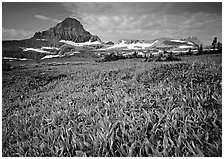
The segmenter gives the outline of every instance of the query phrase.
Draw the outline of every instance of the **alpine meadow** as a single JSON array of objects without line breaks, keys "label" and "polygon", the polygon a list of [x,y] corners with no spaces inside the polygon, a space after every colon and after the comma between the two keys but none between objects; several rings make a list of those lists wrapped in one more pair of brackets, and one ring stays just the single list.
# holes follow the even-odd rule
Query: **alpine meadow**
[{"label": "alpine meadow", "polygon": [[[222,2],[174,2],[110,2],[75,2],[71,3],[41,2],[2,2],[3,23],[2,38],[2,157],[9,157],[222,157],[222,43],[220,25],[220,18],[222,14]],[[9,11],[19,16],[18,20],[14,19]],[[40,25],[47,29],[40,31]],[[162,20],[158,22],[154,16]],[[42,13],[37,15],[37,11]],[[9,28],[14,26],[14,30]],[[23,31],[18,29],[23,27]]]}]

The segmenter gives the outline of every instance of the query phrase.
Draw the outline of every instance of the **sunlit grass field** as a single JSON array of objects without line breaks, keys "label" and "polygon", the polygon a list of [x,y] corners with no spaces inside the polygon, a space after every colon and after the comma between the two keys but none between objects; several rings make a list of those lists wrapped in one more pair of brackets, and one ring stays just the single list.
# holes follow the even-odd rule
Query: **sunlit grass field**
[{"label": "sunlit grass field", "polygon": [[27,156],[32,157],[39,156],[80,156],[104,157],[117,156],[129,157],[162,156],[222,156],[222,82],[222,61],[221,54],[207,55],[181,57],[181,62],[143,62],[139,59],[128,59],[111,62],[97,63],[90,59],[81,61],[75,60],[50,61],[34,64],[25,64],[25,68],[20,68],[10,71],[3,71],[2,82],[2,156]]}]

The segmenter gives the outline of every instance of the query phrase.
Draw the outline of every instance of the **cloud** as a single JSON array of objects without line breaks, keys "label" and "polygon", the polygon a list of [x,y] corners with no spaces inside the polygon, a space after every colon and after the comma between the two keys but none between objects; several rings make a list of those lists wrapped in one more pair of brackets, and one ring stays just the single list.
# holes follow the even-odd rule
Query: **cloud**
[{"label": "cloud", "polygon": [[12,29],[8,29],[2,28],[2,39],[5,40],[16,40],[14,39],[18,40],[25,39],[32,37],[34,33],[29,31],[22,30]]},{"label": "cloud", "polygon": [[80,20],[84,26],[84,28],[91,32],[91,33],[99,36],[103,40],[112,40],[116,41],[121,38],[144,39],[152,39],[162,37],[181,38],[187,36],[194,35],[204,39],[214,35],[221,35],[222,18],[219,3],[152,3],[144,2],[138,3],[134,2],[130,3],[125,2],[121,3],[101,3],[61,3],[67,10],[71,12],[71,16]]},{"label": "cloud", "polygon": [[220,14],[222,11],[221,2],[212,3],[198,2],[185,2],[181,3],[161,2],[160,3],[156,2],[84,2],[86,3],[78,2],[74,3],[70,2],[64,2],[66,3],[61,3],[65,8],[76,16],[80,17],[88,15],[124,15],[122,14],[128,15],[132,15],[155,14],[162,14],[177,15],[182,14],[187,12],[190,13],[206,12],[211,13],[216,13]]},{"label": "cloud", "polygon": [[66,3],[61,3],[66,9],[72,13],[73,13],[73,16],[76,17],[81,18],[91,14],[92,15],[105,15],[109,16],[116,15],[141,15],[145,13],[155,13],[160,12],[166,8],[167,8],[167,6],[171,4],[167,3],[154,3],[142,2],[140,3],[132,2],[87,2],[83,3],[79,2],[75,3],[71,3],[65,2]]},{"label": "cloud", "polygon": [[42,15],[35,15],[36,18],[43,20],[50,20],[50,21],[58,23],[61,22],[61,21],[57,19],[53,19]]}]

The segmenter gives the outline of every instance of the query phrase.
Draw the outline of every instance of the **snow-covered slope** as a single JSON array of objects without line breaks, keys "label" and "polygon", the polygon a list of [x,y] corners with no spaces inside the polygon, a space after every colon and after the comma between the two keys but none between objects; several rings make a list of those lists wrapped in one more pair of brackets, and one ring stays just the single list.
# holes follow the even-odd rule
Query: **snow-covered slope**
[{"label": "snow-covered slope", "polygon": [[26,48],[22,47],[23,51],[26,51],[24,52],[28,51],[32,51],[41,53],[45,53],[50,54],[55,51],[58,50],[60,50],[60,48],[54,47],[44,47],[44,46],[40,48]]},{"label": "snow-covered slope", "polygon": [[135,43],[126,43],[126,41],[124,40],[122,40],[121,43],[116,44],[107,48],[101,49],[102,50],[108,50],[118,48],[122,48],[131,49],[135,50],[144,49],[148,47],[150,47],[156,43],[157,43],[158,40],[155,40],[155,41],[151,43],[147,43],[143,42],[144,43],[139,42]]},{"label": "snow-covered slope", "polygon": [[80,46],[90,45],[94,45],[101,44],[99,41],[95,41],[93,42],[89,41],[81,43],[76,43],[72,41],[62,40],[61,40],[58,42],[64,43],[70,45],[79,47]]},{"label": "snow-covered slope", "polygon": [[23,48],[23,51],[33,51],[43,53],[49,53],[49,51],[46,51],[40,48]]},{"label": "snow-covered slope", "polygon": [[171,41],[179,43],[186,43],[190,45],[194,45],[192,42],[180,40],[169,40]]},{"label": "snow-covered slope", "polygon": [[15,60],[26,61],[30,59],[24,58],[19,58],[7,57],[3,57],[3,59],[10,60]]},{"label": "snow-covered slope", "polygon": [[180,45],[182,46],[179,46],[180,49],[193,48],[194,46]]},{"label": "snow-covered slope", "polygon": [[42,58],[41,59],[41,60],[46,59],[52,58],[63,57],[63,55],[57,55],[59,54],[55,55],[47,55]]},{"label": "snow-covered slope", "polygon": [[61,48],[53,47],[44,47],[44,46],[40,48],[43,50],[59,50]]},{"label": "snow-covered slope", "polygon": [[102,50],[120,49],[125,50],[141,50],[155,48],[177,48],[184,49],[196,47],[194,43],[187,40],[182,40],[166,38],[157,38],[159,39],[151,40],[119,40],[117,44],[115,44],[106,48],[99,49]]}]

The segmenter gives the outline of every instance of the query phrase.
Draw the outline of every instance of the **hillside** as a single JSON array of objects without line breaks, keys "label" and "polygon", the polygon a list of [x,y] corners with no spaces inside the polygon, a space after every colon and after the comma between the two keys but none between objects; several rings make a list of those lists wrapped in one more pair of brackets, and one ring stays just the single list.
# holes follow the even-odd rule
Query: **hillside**
[{"label": "hillside", "polygon": [[193,157],[222,157],[222,54],[213,55],[185,56],[178,62],[142,62],[137,59],[120,60],[112,62],[96,63],[92,60],[72,58],[62,59],[49,59],[38,64],[25,61],[20,62],[21,67],[7,72],[3,71],[2,84],[2,156],[19,157],[86,157]]}]

